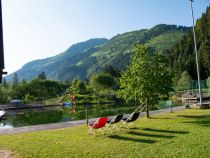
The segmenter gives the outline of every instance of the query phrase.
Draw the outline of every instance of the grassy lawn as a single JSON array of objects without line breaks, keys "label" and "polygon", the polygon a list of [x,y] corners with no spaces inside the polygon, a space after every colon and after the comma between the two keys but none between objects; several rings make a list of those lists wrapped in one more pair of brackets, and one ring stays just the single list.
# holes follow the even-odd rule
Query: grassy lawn
[{"label": "grassy lawn", "polygon": [[143,157],[147,158],[152,157],[178,157],[176,158],[185,157],[196,158],[200,157],[205,158],[210,157],[210,110],[186,110],[167,114],[155,115],[150,119],[142,118],[137,121],[134,128],[129,130],[123,128],[121,131],[113,134],[99,135],[95,137],[86,134],[88,128],[84,126],[55,130],[44,131],[0,136],[0,149],[8,149],[16,152],[18,157],[38,157],[43,158],[47,157],[51,158],[80,157]]}]

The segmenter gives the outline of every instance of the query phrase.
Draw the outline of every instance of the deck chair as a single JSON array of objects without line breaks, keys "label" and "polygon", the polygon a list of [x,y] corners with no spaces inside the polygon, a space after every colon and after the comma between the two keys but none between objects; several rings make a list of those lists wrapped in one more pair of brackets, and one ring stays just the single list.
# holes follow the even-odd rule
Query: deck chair
[{"label": "deck chair", "polygon": [[121,120],[123,125],[127,128],[129,129],[129,126],[134,124],[132,123],[137,120],[140,114],[140,112],[134,112],[127,118],[122,118],[122,120]]},{"label": "deck chair", "polygon": [[88,125],[89,127],[89,132],[88,130],[87,134],[93,134],[95,137],[95,134],[94,129],[98,129],[97,132],[102,132],[104,134],[103,130],[101,128],[105,127],[106,123],[107,125],[108,118],[106,117],[100,117],[102,118],[98,118],[98,120],[94,123],[92,123]]},{"label": "deck chair", "polygon": [[123,114],[118,114],[120,115],[116,115],[113,119],[107,121],[106,127],[105,127],[104,131],[107,130],[111,131],[112,132],[113,132],[112,129],[116,129],[119,130],[119,129],[116,124],[121,121],[122,117],[123,119]]}]

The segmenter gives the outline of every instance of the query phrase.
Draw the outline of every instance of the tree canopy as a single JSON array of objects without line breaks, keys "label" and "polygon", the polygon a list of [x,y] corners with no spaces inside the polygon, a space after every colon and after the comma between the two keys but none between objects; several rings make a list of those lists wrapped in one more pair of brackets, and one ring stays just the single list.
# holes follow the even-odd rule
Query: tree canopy
[{"label": "tree canopy", "polygon": [[131,64],[126,71],[122,73],[122,76],[120,80],[120,84],[121,88],[118,93],[118,95],[127,101],[132,100],[134,100],[138,102],[147,102],[147,115],[149,118],[149,105],[153,105],[154,102],[162,95],[163,95],[167,96],[172,89],[172,75],[169,71],[167,61],[161,54],[152,54],[148,46],[138,45],[136,46],[135,47],[135,52],[132,57],[131,62]]}]

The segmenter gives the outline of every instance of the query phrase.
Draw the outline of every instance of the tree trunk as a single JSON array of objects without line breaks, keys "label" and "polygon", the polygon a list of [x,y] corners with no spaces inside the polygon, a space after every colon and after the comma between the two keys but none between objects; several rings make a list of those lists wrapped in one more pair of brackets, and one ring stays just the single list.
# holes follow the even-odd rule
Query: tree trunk
[{"label": "tree trunk", "polygon": [[146,117],[149,118],[150,117],[149,114],[149,106],[147,98],[146,101]]}]

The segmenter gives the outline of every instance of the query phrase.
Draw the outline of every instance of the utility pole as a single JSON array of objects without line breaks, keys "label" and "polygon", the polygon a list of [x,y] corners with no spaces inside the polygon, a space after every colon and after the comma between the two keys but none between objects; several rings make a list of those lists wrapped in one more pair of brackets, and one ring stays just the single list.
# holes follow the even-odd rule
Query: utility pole
[{"label": "utility pole", "polygon": [[190,2],[191,10],[192,18],[193,28],[194,42],[194,47],[196,55],[196,61],[197,71],[198,83],[199,93],[199,97],[200,101],[199,104],[202,105],[202,95],[200,81],[200,76],[199,61],[198,56],[197,45],[195,31],[195,26],[194,15],[192,2],[193,4],[194,0],[189,0]]},{"label": "utility pole", "polygon": [[3,69],[5,68],[4,65],[4,54],[3,39],[3,27],[2,12],[2,0],[0,0],[0,84],[2,81],[2,76],[5,74],[7,74],[7,72],[4,72]]}]

